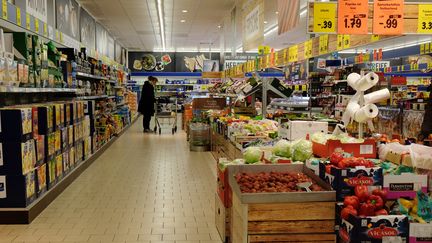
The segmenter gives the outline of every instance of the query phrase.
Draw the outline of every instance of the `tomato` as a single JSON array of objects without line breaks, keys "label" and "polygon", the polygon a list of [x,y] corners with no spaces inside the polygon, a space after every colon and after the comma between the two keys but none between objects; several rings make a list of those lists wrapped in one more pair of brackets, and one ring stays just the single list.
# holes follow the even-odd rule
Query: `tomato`
[{"label": "tomato", "polygon": [[344,206],[351,206],[355,209],[358,209],[359,207],[359,200],[357,196],[346,196],[344,199]]},{"label": "tomato", "polygon": [[350,205],[348,205],[348,206],[343,209],[342,209],[341,213],[341,217],[346,220],[348,219],[350,214],[356,216],[358,215],[357,210]]},{"label": "tomato", "polygon": [[329,159],[330,159],[330,163],[333,165],[336,165],[337,166],[339,162],[343,159],[344,159],[343,154],[338,152],[333,152],[335,153],[332,153]]}]

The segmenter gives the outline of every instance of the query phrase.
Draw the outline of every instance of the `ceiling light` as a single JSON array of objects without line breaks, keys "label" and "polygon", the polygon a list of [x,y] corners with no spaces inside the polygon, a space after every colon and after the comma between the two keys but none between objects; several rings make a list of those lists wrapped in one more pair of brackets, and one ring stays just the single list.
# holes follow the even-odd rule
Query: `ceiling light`
[{"label": "ceiling light", "polygon": [[278,26],[277,24],[274,26],[269,28],[264,31],[264,37],[266,37],[272,33],[278,30]]},{"label": "ceiling light", "polygon": [[183,19],[179,22],[184,23],[187,21]]},{"label": "ceiling light", "polygon": [[277,15],[280,13],[277,11],[274,13]]},{"label": "ceiling light", "polygon": [[157,4],[157,9],[159,21],[160,31],[161,38],[162,44],[162,48],[165,53],[166,48],[165,39],[165,34],[164,19],[164,15],[162,7],[162,1],[164,0],[156,0]]},{"label": "ceiling light", "polygon": [[265,21],[264,20],[264,24],[267,24],[269,22]]},{"label": "ceiling light", "polygon": [[220,29],[221,27],[221,25],[216,26]]},{"label": "ceiling light", "polygon": [[186,9],[182,10],[183,13],[187,13],[188,11],[189,10],[184,10]]}]

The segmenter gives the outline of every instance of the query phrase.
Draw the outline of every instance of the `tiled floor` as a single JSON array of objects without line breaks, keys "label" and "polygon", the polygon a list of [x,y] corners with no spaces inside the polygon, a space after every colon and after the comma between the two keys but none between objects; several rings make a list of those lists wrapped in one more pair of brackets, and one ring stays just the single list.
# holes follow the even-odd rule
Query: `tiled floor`
[{"label": "tiled floor", "polygon": [[168,128],[164,135],[142,134],[141,118],[99,158],[71,185],[30,225],[0,225],[0,242],[153,242],[202,242],[221,242],[214,224],[215,162],[209,153],[200,153],[190,152],[183,131],[173,136]]}]

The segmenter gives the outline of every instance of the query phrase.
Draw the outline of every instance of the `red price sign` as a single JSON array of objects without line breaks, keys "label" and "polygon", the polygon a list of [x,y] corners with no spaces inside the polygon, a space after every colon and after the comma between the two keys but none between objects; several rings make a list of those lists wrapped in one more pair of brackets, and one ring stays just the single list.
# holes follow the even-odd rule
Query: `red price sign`
[{"label": "red price sign", "polygon": [[380,35],[402,35],[404,28],[404,0],[375,0],[374,3],[373,33]]},{"label": "red price sign", "polygon": [[368,0],[358,0],[354,1],[350,0],[338,0],[338,34],[368,34],[368,12],[369,11]]}]

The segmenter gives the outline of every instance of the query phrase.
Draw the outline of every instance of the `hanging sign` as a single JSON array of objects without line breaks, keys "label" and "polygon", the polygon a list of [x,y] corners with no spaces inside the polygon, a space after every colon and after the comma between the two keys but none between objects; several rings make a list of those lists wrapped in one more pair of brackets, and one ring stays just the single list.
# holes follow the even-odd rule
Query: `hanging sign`
[{"label": "hanging sign", "polygon": [[419,4],[418,7],[418,28],[417,32],[419,33],[426,34],[432,34],[432,4]]},{"label": "hanging sign", "polygon": [[346,49],[350,48],[350,43],[351,45],[350,39],[350,35],[344,35],[343,38],[343,48]]},{"label": "hanging sign", "polygon": [[350,0],[338,0],[338,34],[368,34],[368,13],[369,9],[368,0],[358,0],[354,1]]},{"label": "hanging sign", "polygon": [[16,22],[18,26],[21,26],[22,25],[21,18],[21,9],[18,7],[16,7]]},{"label": "hanging sign", "polygon": [[328,35],[323,35],[319,36],[319,55],[322,55],[328,53]]},{"label": "hanging sign", "polygon": [[344,35],[340,34],[338,34],[337,37],[337,49],[338,51],[343,49],[343,39]]},{"label": "hanging sign", "polygon": [[298,45],[294,45],[294,46],[289,47],[289,62],[294,62],[298,61]]},{"label": "hanging sign", "polygon": [[2,0],[2,15],[3,19],[8,19],[8,4],[7,0]]},{"label": "hanging sign", "polygon": [[305,59],[311,58],[312,56],[312,47],[313,41],[311,40],[309,40],[304,43],[304,53]]},{"label": "hanging sign", "polygon": [[326,33],[331,32],[335,32],[336,30],[336,13],[337,5],[332,3],[314,2],[314,8],[313,31],[316,32],[322,32]]},{"label": "hanging sign", "polygon": [[283,62],[284,64],[287,63],[288,49],[284,48],[286,49],[283,49]]},{"label": "hanging sign", "polygon": [[375,0],[374,3],[373,33],[383,35],[401,35],[404,30],[404,0]]}]

